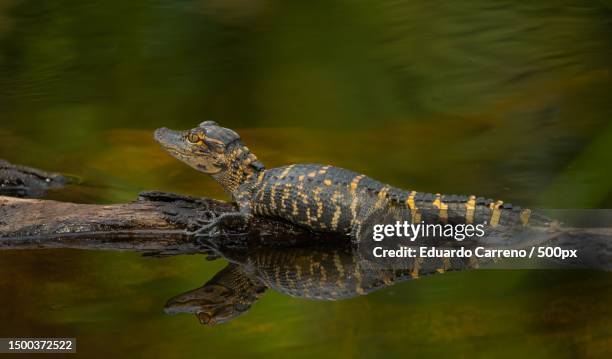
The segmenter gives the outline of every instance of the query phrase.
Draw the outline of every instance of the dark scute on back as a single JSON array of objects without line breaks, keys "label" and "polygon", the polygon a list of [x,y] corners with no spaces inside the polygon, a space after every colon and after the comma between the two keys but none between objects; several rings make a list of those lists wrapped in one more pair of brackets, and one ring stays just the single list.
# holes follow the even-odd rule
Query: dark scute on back
[{"label": "dark scute on back", "polygon": [[211,121],[207,121],[200,124],[201,128],[205,129],[206,136],[222,142],[227,145],[234,143],[241,143],[241,139],[239,135],[233,130],[218,126],[217,124]]}]

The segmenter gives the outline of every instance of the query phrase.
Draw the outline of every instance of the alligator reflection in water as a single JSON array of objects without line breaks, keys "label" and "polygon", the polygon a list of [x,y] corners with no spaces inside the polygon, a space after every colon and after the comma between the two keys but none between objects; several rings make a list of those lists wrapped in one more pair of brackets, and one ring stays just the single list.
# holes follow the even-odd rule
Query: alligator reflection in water
[{"label": "alligator reflection in water", "polygon": [[405,259],[402,266],[394,267],[384,263],[366,258],[356,247],[344,241],[340,241],[311,247],[273,248],[268,247],[223,249],[213,251],[229,261],[228,265],[203,286],[170,299],[164,308],[167,314],[183,313],[194,313],[202,324],[213,325],[229,321],[246,312],[265,292],[268,288],[294,297],[317,300],[342,300],[369,293],[416,277],[453,270],[471,269],[479,264],[472,258],[455,258],[451,259],[427,258]]}]

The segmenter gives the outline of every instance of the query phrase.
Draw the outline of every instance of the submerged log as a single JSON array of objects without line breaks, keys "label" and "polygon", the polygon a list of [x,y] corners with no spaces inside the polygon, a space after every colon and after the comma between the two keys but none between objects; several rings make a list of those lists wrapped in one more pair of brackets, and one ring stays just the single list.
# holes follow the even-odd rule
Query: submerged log
[{"label": "submerged log", "polygon": [[54,173],[19,165],[12,164],[4,160],[0,159],[0,195],[20,197],[28,197],[33,198],[42,197],[46,192],[50,190],[62,188],[70,182],[68,178],[60,174]]},{"label": "submerged log", "polygon": [[[0,197],[0,249],[33,248],[68,248],[155,251],[174,251],[185,252],[194,251],[199,247],[193,237],[186,234],[185,229],[196,229],[203,222],[224,213],[237,210],[233,204],[212,199],[198,198],[163,192],[143,192],[135,202],[123,204],[104,205],[68,203],[47,200]],[[256,238],[260,240],[293,244],[309,236],[307,231],[285,222],[269,218],[255,218],[246,233],[230,228],[223,228],[221,237]]]}]

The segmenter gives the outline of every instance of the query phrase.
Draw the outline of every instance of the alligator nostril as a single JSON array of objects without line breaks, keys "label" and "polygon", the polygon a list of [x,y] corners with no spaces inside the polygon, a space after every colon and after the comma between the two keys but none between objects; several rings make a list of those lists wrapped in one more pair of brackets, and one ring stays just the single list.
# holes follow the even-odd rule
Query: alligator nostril
[{"label": "alligator nostril", "polygon": [[161,141],[160,140],[164,133],[168,131],[168,129],[164,127],[163,128],[159,128],[154,131],[154,137],[157,141]]}]

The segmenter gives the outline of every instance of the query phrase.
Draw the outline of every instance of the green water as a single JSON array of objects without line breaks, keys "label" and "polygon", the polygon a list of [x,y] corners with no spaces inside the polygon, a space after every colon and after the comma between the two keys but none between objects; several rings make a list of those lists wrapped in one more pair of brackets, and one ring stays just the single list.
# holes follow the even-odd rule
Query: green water
[{"label": "green water", "polygon": [[[226,199],[218,184],[166,155],[151,138],[155,127],[189,128],[206,119],[238,130],[248,145],[268,167],[297,162],[327,163],[352,169],[400,187],[432,192],[479,194],[527,206],[553,208],[612,208],[612,4],[608,1],[541,1],[521,4],[511,1],[361,1],[307,2],[260,0],[222,1],[68,1],[0,0],[0,159],[78,176],[83,182],[47,197],[90,204],[132,201],[140,190],[156,189]],[[375,357],[382,355],[404,357],[604,357],[612,351],[612,278],[609,273],[582,271],[478,271],[450,273],[394,286],[363,297],[334,302],[307,301],[269,292],[245,315],[216,327],[202,327],[192,315],[167,316],[162,309],[168,298],[202,285],[226,264],[222,261],[206,262],[200,255],[148,260],[135,253],[42,250],[0,252],[0,337],[62,336],[77,337],[79,357],[218,357],[222,356]]]}]

